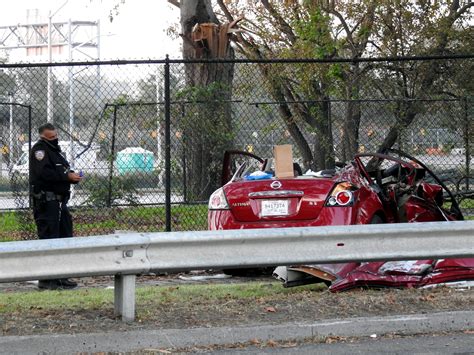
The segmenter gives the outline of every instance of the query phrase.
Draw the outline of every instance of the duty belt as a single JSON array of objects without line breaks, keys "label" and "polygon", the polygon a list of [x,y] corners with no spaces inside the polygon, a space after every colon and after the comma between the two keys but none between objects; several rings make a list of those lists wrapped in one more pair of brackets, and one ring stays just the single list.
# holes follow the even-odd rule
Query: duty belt
[{"label": "duty belt", "polygon": [[56,200],[61,202],[64,201],[65,196],[60,194],[57,194],[53,192],[49,191],[45,191],[45,200],[48,201],[52,201]]},{"label": "duty belt", "polygon": [[38,193],[32,193],[32,197],[37,200],[48,201],[56,201],[64,202],[66,196],[49,191],[42,191]]},{"label": "duty belt", "polygon": [[31,193],[31,195],[35,200],[42,201],[48,201],[46,202],[53,201],[58,201],[63,203],[67,203],[69,199],[70,195],[70,193],[68,190],[66,193],[62,194],[58,194],[54,192],[50,191],[41,191],[38,193]]}]

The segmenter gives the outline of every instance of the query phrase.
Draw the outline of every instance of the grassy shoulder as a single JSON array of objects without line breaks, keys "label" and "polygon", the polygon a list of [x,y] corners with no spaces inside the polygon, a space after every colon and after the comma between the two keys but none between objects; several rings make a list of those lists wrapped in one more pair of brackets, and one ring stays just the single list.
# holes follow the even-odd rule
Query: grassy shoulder
[{"label": "grassy shoulder", "polygon": [[[138,287],[136,290],[137,304],[152,304],[156,306],[164,306],[179,303],[184,304],[199,301],[217,301],[233,299],[253,299],[270,296],[294,294],[310,290],[323,290],[323,285],[311,285],[295,288],[284,288],[277,282],[265,283],[228,284],[218,285],[188,285],[167,287],[163,286],[154,286]],[[76,309],[88,309],[92,310],[107,307],[113,307],[114,295],[113,289],[93,288],[80,288],[75,290],[61,291],[15,292],[0,293],[0,314],[15,312],[29,312],[35,309],[47,310]]]},{"label": "grassy shoulder", "polygon": [[222,284],[159,286],[138,287],[136,291],[136,322],[124,323],[114,316],[113,297],[113,289],[85,288],[66,291],[49,291],[9,292],[0,294],[0,322],[3,335],[22,335],[35,334],[119,331],[139,329],[175,329],[248,325],[269,323],[280,324],[288,322],[312,322],[325,319],[406,314],[447,311],[474,310],[474,290],[459,291],[447,288],[425,289],[407,289],[363,290],[359,289],[343,293],[331,294],[324,285],[312,285],[290,288],[284,288],[279,282],[250,282],[243,284]]}]

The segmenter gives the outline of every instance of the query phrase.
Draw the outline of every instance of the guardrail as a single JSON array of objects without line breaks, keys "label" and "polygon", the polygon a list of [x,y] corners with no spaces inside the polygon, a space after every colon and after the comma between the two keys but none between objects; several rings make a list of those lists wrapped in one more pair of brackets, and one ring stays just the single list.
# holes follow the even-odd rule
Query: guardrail
[{"label": "guardrail", "polygon": [[197,269],[241,268],[263,266],[329,263],[356,261],[401,260],[474,257],[474,221],[447,222],[314,227],[184,232],[158,233],[131,233],[92,237],[25,241],[0,243],[0,282],[23,281],[27,280],[108,275],[115,275],[115,313],[125,321],[133,321],[135,316],[135,275],[151,272],[182,271]]}]

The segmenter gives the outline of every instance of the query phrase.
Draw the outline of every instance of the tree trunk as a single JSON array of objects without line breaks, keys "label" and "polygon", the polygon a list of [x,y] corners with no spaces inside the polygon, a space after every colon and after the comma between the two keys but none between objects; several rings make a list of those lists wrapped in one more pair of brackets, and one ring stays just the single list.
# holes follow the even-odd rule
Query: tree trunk
[{"label": "tree trunk", "polygon": [[316,132],[314,147],[315,170],[325,169],[330,169],[334,168],[335,164],[333,141],[332,130],[330,97],[324,97],[322,101],[317,104],[317,114],[315,127],[312,128],[316,130]]},{"label": "tree trunk", "polygon": [[[232,63],[187,63],[184,68],[185,72],[186,87],[184,99],[191,102],[187,106],[185,118],[182,123],[186,159],[187,201],[200,201],[207,200],[210,194],[219,187],[223,152],[232,147],[231,101],[232,95],[232,83],[234,72],[234,67]],[[209,41],[194,42],[192,38],[193,26],[205,23],[220,25],[211,6],[211,0],[181,0],[181,24],[183,41],[183,59],[215,59],[218,55],[211,50]],[[234,52],[230,45],[226,46],[225,59],[234,59]]]},{"label": "tree trunk", "polygon": [[341,140],[342,142],[342,161],[346,162],[353,159],[354,155],[358,153],[359,145],[359,132],[361,117],[361,107],[359,99],[360,95],[360,81],[361,75],[359,65],[359,63],[353,63],[349,72],[346,76],[347,84],[345,88],[345,97],[347,101]]},{"label": "tree trunk", "polygon": [[417,112],[411,108],[411,104],[406,104],[408,105],[407,110],[400,115],[398,119],[398,123],[392,126],[377,150],[380,153],[387,149],[392,148],[397,141],[400,135],[403,131],[405,129],[412,123],[416,116]]},{"label": "tree trunk", "polygon": [[351,160],[358,151],[359,145],[359,129],[361,117],[360,102],[353,100],[347,102],[345,117],[343,129],[342,139],[343,147],[342,161],[346,162]]}]

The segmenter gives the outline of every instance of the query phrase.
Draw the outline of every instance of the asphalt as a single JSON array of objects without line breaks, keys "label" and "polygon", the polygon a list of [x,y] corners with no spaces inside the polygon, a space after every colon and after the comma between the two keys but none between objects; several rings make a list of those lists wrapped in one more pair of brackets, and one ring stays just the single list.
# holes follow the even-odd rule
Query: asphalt
[{"label": "asphalt", "polygon": [[8,336],[0,337],[0,354],[23,354],[97,352],[123,352],[152,349],[184,348],[194,346],[202,346],[232,344],[244,342],[254,339],[261,341],[273,340],[278,341],[304,339],[317,337],[334,336],[349,337],[380,336],[393,333],[407,335],[474,330],[474,311],[447,312],[380,317],[367,317],[343,319],[322,320],[309,323],[265,324],[234,327],[141,330],[135,331],[86,334],[65,334],[22,336]]}]

